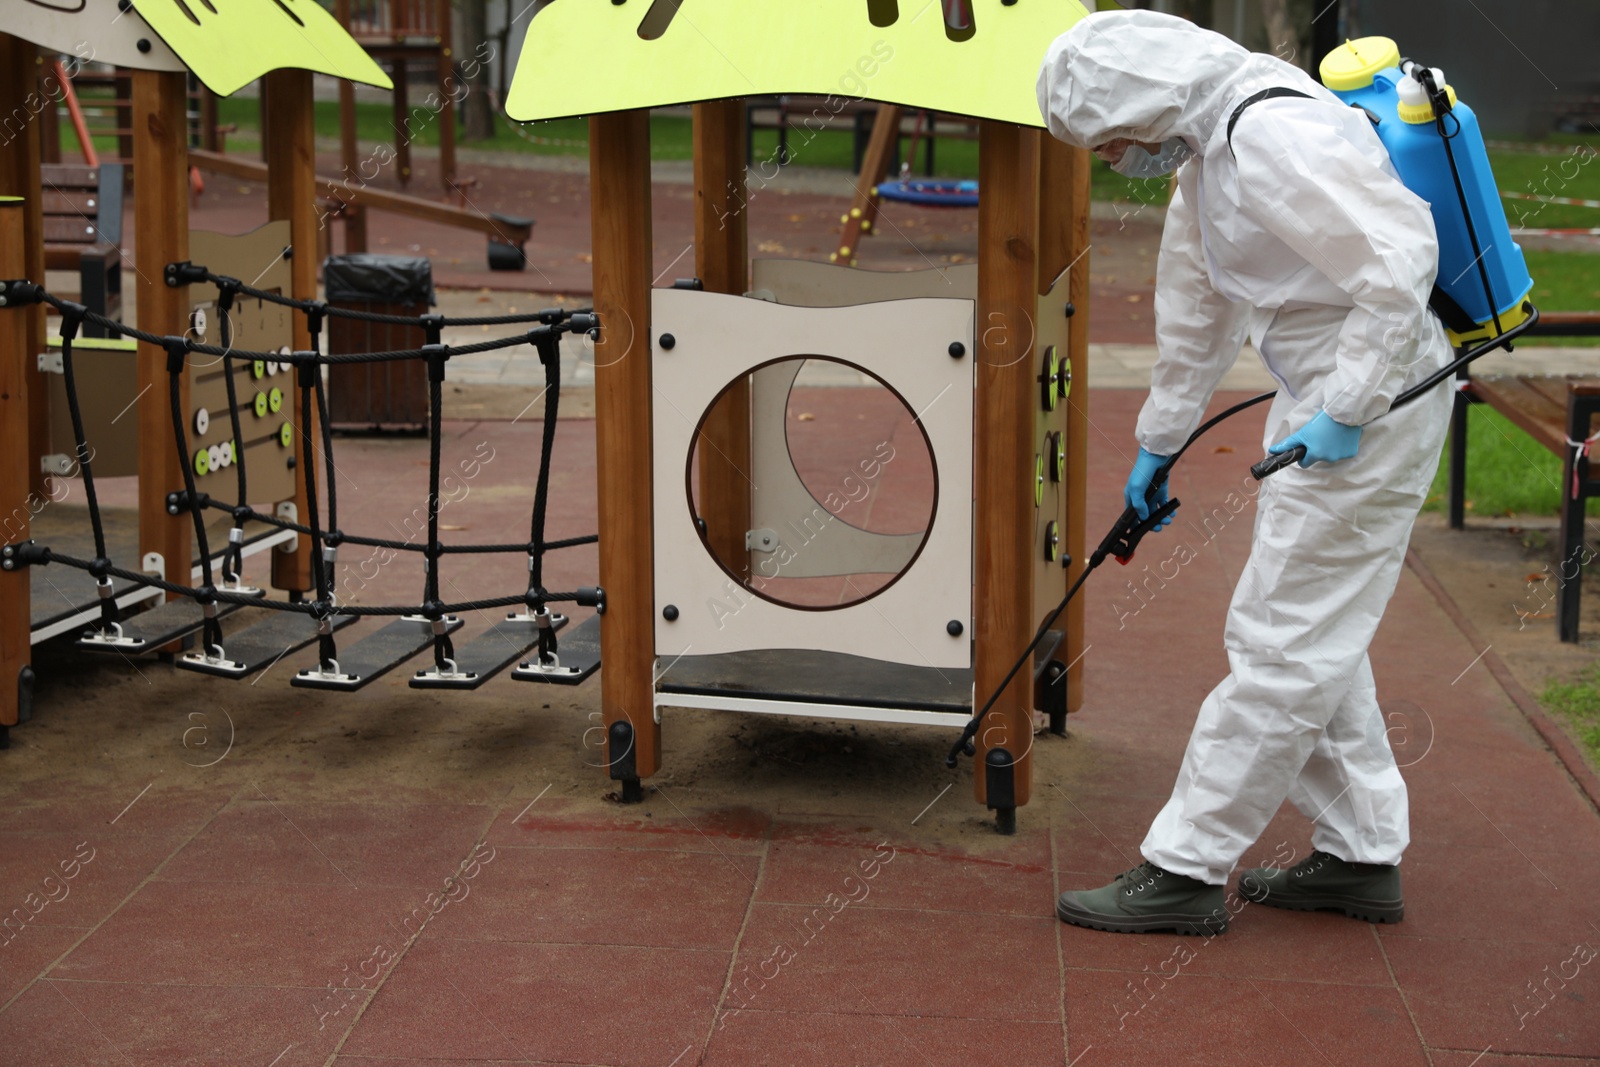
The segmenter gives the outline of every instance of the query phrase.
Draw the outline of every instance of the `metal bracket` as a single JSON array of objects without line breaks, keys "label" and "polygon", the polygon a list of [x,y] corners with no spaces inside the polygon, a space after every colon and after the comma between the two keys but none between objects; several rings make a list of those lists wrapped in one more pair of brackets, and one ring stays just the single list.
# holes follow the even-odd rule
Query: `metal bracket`
[{"label": "metal bracket", "polygon": [[31,306],[40,302],[43,288],[25,279],[2,279],[0,283],[0,307],[18,307]]},{"label": "metal bracket", "polygon": [[211,673],[218,673],[233,676],[242,676],[249,670],[246,664],[228,659],[223,646],[210,646],[203,652],[191,652],[180,657],[181,662],[189,664]]},{"label": "metal bracket", "polygon": [[44,547],[30,539],[0,547],[0,570],[13,571],[44,562]]},{"label": "metal bracket", "polygon": [[[461,619],[457,616],[446,614],[437,621],[441,624],[441,628],[435,628],[434,633],[451,633],[461,625]],[[413,622],[429,625],[436,622],[425,615],[417,614],[399,616],[402,621]]]},{"label": "metal bracket", "polygon": [[70,476],[75,466],[74,458],[68,454],[54,453],[42,455],[40,459],[40,467],[41,473],[64,476]]},{"label": "metal bracket", "polygon": [[79,646],[88,646],[95,649],[128,650],[143,650],[146,643],[144,639],[125,637],[120,624],[113,622],[101,629],[84,631],[79,640]]},{"label": "metal bracket", "polygon": [[64,360],[61,351],[45,351],[38,354],[37,359],[39,372],[43,373],[64,374]]},{"label": "metal bracket", "polygon": [[745,547],[747,551],[774,552],[778,546],[779,542],[777,532],[769,528],[749,530],[745,536]]},{"label": "metal bracket", "polygon": [[548,678],[573,677],[582,673],[581,669],[576,667],[565,667],[560,664],[558,655],[553,653],[548,664],[537,658],[520,663],[512,672],[514,678],[525,678],[529,677]]},{"label": "metal bracket", "polygon": [[[298,511],[295,501],[287,500],[277,503],[275,510],[275,517],[284,522],[291,523],[298,523]],[[297,531],[295,537],[277,546],[277,551],[286,554],[294,554],[298,549],[299,535]]]},{"label": "metal bracket", "polygon": [[260,587],[245,584],[238,576],[224,575],[223,580],[218,587],[219,591],[232,594],[255,597],[264,596],[264,590]]},{"label": "metal bracket", "polygon": [[459,670],[455,661],[447,658],[443,669],[438,666],[415,673],[412,684],[424,688],[434,684],[470,681],[477,677],[476,672],[468,672]]},{"label": "metal bracket", "polygon": [[320,663],[315,667],[304,669],[297,673],[297,677],[318,682],[325,685],[355,688],[362,676],[342,673],[337,659],[329,659],[326,664]]},{"label": "metal bracket", "polygon": [[162,554],[157,552],[148,552],[143,555],[141,562],[141,569],[148,574],[152,574],[158,578],[165,579],[166,573],[164,558]]}]

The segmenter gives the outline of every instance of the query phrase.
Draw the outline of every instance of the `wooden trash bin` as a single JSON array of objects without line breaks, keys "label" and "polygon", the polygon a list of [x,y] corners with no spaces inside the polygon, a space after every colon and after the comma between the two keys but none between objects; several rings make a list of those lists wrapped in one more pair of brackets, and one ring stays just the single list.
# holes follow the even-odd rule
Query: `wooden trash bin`
[{"label": "wooden trash bin", "polygon": [[[383,362],[340,364],[328,366],[327,390],[330,428],[339,431],[425,431],[429,420],[427,366],[421,359]],[[324,262],[324,285],[329,306],[386,315],[418,316],[435,303],[429,259],[364,253],[329,257]],[[420,348],[427,339],[417,326],[376,322],[329,315],[326,328],[329,354],[374,352]]]}]

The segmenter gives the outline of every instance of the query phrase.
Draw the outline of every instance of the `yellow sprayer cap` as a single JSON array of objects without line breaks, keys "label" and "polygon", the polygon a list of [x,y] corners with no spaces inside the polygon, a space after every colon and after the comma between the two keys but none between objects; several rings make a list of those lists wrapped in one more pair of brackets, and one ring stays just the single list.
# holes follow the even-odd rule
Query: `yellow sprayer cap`
[{"label": "yellow sprayer cap", "polygon": [[[1412,93],[1407,92],[1406,80],[1402,80],[1400,98],[1397,104],[1397,113],[1402,122],[1411,125],[1420,125],[1434,122],[1436,117],[1431,103],[1427,99],[1425,94],[1419,87]],[[1449,107],[1453,109],[1457,102],[1456,92],[1447,83],[1443,88],[1448,100]]]},{"label": "yellow sprayer cap", "polygon": [[1335,91],[1350,91],[1364,88],[1372,84],[1375,75],[1378,71],[1399,65],[1401,57],[1396,42],[1388,37],[1372,36],[1348,41],[1332,51],[1322,61],[1319,68],[1320,79],[1326,87]]}]

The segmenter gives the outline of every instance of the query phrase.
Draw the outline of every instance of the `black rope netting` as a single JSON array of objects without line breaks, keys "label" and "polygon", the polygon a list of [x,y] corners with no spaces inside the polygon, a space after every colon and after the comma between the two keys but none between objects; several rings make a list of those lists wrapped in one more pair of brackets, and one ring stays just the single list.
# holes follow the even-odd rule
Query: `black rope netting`
[{"label": "black rope netting", "polygon": [[[112,579],[193,599],[202,609],[201,643],[205,656],[221,661],[225,654],[217,605],[245,605],[316,618],[321,670],[337,672],[333,619],[338,616],[418,617],[431,623],[436,670],[455,672],[454,649],[448,632],[455,613],[521,606],[538,630],[540,662],[553,662],[557,647],[549,604],[568,602],[595,603],[596,590],[550,591],[543,586],[544,553],[598,542],[597,534],[551,541],[544,540],[550,475],[560,391],[560,342],[563,335],[597,328],[592,310],[549,309],[518,315],[463,317],[386,315],[330,306],[326,301],[293,299],[186,262],[170,264],[165,273],[168,286],[207,283],[216,286],[222,345],[213,347],[184,337],[158,335],[124,325],[27,282],[7,283],[9,304],[46,303],[61,313],[62,374],[94,540],[94,559],[85,560],[33,543],[11,547],[29,564],[59,564],[88,572],[97,581],[101,635],[120,634]],[[189,511],[200,559],[200,585],[192,586],[117,566],[110,560],[73,364],[73,343],[85,322],[165,350],[173,436],[183,471],[183,490],[168,496],[169,512]],[[443,384],[450,359],[531,344],[544,367],[544,428],[528,541],[520,543],[444,544],[440,538]],[[429,468],[427,532],[423,543],[349,534],[339,524],[332,430],[322,367],[338,364],[419,360],[427,363],[429,392]],[[299,396],[300,475],[307,505],[303,523],[251,508],[234,365],[237,361],[270,361],[292,367]],[[232,439],[226,444],[235,473],[236,501],[221,501],[197,488],[182,401],[183,375],[191,353],[223,360]],[[340,604],[333,585],[338,549],[341,543],[423,554],[424,584],[420,603],[405,605]],[[242,582],[245,524],[253,522],[309,538],[313,600],[274,600]],[[529,579],[522,594],[448,603],[440,595],[440,561],[445,555],[526,553]],[[286,306],[306,315],[311,335],[310,351],[260,352],[234,348],[230,313],[239,295]],[[422,329],[425,343],[418,349],[342,354],[322,353],[322,327],[331,316]],[[522,334],[458,346],[442,344],[442,331],[450,326],[530,325]],[[227,511],[232,520],[217,579],[204,514],[207,509]],[[327,526],[321,523],[316,454],[320,449],[327,503]],[[313,439],[313,412],[321,419],[320,441]]]}]

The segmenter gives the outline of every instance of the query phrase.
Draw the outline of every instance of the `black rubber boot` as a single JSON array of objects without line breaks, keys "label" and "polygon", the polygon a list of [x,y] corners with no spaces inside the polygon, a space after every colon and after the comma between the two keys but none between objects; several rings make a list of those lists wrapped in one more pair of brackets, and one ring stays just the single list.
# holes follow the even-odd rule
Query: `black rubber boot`
[{"label": "black rubber boot", "polygon": [[1307,859],[1291,868],[1253,868],[1240,875],[1239,894],[1252,902],[1285,909],[1307,911],[1328,910],[1373,923],[1399,923],[1405,914],[1398,866],[1347,862],[1326,852],[1315,851]]},{"label": "black rubber boot", "polygon": [[1064,892],[1057,901],[1057,916],[1064,922],[1100,930],[1133,933],[1166,931],[1202,935],[1221,933],[1228,928],[1223,886],[1215,886],[1165,870],[1149,862],[1117,876],[1109,885],[1093,890]]}]

